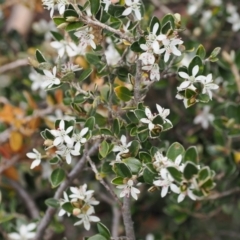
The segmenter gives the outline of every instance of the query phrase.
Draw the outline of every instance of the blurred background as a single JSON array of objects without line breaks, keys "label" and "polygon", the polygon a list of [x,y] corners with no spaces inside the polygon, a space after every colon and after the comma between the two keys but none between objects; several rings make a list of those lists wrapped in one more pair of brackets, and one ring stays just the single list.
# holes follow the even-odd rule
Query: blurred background
[{"label": "blurred background", "polygon": [[[221,47],[218,62],[206,62],[205,73],[211,72],[215,81],[220,87],[214,94],[213,99],[208,106],[197,104],[187,109],[175,97],[179,79],[174,73],[155,83],[145,99],[145,104],[151,107],[154,112],[156,103],[171,110],[169,119],[173,122],[174,128],[161,136],[161,145],[168,147],[172,142],[179,141],[186,148],[191,145],[196,145],[200,153],[200,161],[216,171],[216,188],[208,200],[194,202],[188,199],[180,204],[176,203],[175,197],[170,195],[162,199],[159,191],[151,193],[147,192],[147,187],[142,186],[143,190],[138,201],[134,202],[132,210],[137,239],[155,240],[230,240],[240,239],[240,137],[240,72],[240,1],[216,0],[144,0],[145,8],[145,14],[142,23],[145,28],[153,15],[160,18],[169,13],[180,13],[182,17],[182,30],[179,34],[183,40],[187,50],[182,63],[187,66],[191,59],[193,53],[200,44],[204,45],[208,57],[214,48]],[[48,11],[43,9],[41,0],[0,0],[0,156],[0,184],[2,199],[0,206],[0,239],[7,239],[7,233],[12,232],[17,224],[28,222],[43,214],[47,207],[43,200],[52,197],[54,191],[51,187],[48,180],[50,171],[49,166],[46,162],[32,171],[29,167],[32,161],[26,158],[26,152],[43,145],[43,141],[39,132],[47,127],[52,129],[55,120],[72,114],[72,109],[67,103],[64,89],[46,92],[41,88],[40,79],[28,62],[28,57],[35,58],[35,50],[39,48],[49,60],[57,57],[57,51],[49,45],[54,39],[49,31],[58,31],[51,19]],[[102,202],[97,207],[97,216],[111,229],[113,219],[121,221],[121,214],[117,207],[111,205],[104,194],[104,190],[94,182],[94,174],[83,175],[78,178],[78,182],[89,181],[90,185],[96,192],[96,198]],[[60,219],[56,216],[47,233],[46,239],[63,239],[64,235],[69,240],[77,240],[90,234],[85,232],[82,227],[77,228],[72,225],[72,219],[68,218]],[[85,84],[85,88],[91,88],[94,83],[101,85],[105,81],[92,74]],[[32,210],[24,200],[23,192],[28,192],[37,208]],[[87,63],[82,56],[77,56],[74,63],[86,69]],[[120,227],[119,234],[124,236],[124,229]],[[81,4],[85,1],[77,1]]]}]

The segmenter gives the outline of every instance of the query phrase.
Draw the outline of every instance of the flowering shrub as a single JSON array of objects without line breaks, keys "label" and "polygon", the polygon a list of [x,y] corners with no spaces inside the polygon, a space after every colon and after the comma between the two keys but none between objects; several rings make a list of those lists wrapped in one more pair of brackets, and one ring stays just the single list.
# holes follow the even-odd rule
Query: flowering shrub
[{"label": "flowering shrub", "polygon": [[[45,208],[42,215],[36,212],[31,223],[19,220],[16,232],[5,231],[8,239],[50,239],[45,232],[51,223],[57,225],[64,219],[70,224],[89,231],[85,235],[90,240],[119,239],[119,221],[115,220],[113,229],[111,233],[105,225],[109,224],[96,209],[101,207],[102,200],[110,204],[115,212],[121,209],[124,227],[123,238],[133,240],[141,236],[134,229],[130,204],[135,201],[146,201],[156,191],[159,199],[166,197],[170,199],[165,211],[169,216],[174,216],[176,221],[184,222],[189,214],[189,209],[182,210],[181,206],[190,202],[195,210],[214,196],[216,182],[220,177],[215,173],[220,169],[207,161],[202,160],[203,152],[195,139],[180,141],[178,136],[172,133],[178,120],[184,115],[169,100],[167,90],[164,96],[169,102],[156,100],[151,106],[145,100],[154,85],[162,87],[161,83],[174,77],[177,83],[170,85],[177,101],[189,111],[196,105],[205,106],[193,120],[194,124],[201,124],[203,129],[208,129],[211,123],[215,128],[214,137],[218,139],[222,132],[228,137],[239,135],[239,106],[232,103],[228,105],[225,115],[214,116],[210,112],[210,104],[221,97],[224,83],[220,78],[221,69],[217,71],[216,67],[220,46],[209,50],[202,44],[195,44],[194,48],[190,49],[182,21],[182,16],[178,13],[169,13],[159,18],[154,16],[146,20],[149,11],[140,0],[88,0],[83,4],[76,1],[64,0],[42,0],[42,5],[49,13],[57,28],[49,25],[46,29],[55,40],[48,43],[52,48],[50,55],[44,48],[36,49],[35,56],[29,57],[29,62],[33,69],[29,75],[32,91],[38,91],[40,99],[49,99],[53,104],[43,112],[34,110],[36,104],[32,97],[28,95],[28,101],[34,108],[24,113],[14,108],[17,113],[11,118],[19,120],[21,114],[25,120],[12,127],[15,135],[11,136],[15,142],[24,141],[21,129],[36,117],[44,120],[44,124],[35,123],[35,128],[40,127],[43,147],[39,144],[34,145],[32,150],[25,151],[31,170],[26,171],[31,175],[42,168],[41,184],[37,183],[38,187],[51,183],[51,196],[44,198]],[[189,1],[188,14],[193,15],[201,14],[199,10],[207,6],[220,8],[219,1],[211,1],[205,6],[203,1]],[[226,21],[232,25],[233,31],[238,31],[238,14],[235,7],[229,3],[226,9]],[[224,52],[219,65],[223,67],[230,65],[235,76],[239,77],[234,69],[236,57]],[[208,145],[209,158],[218,147]],[[4,113],[0,115],[7,125],[12,123],[3,118]],[[97,225],[97,233],[92,230],[92,225]],[[7,222],[14,217],[10,216],[1,222]],[[36,204],[30,200],[31,210]],[[64,231],[59,227],[55,227],[55,231]],[[239,153],[234,151],[236,160]],[[95,173],[95,178],[91,177],[91,172]],[[20,146],[15,152],[22,150]],[[165,239],[163,236],[155,239]],[[224,110],[220,107],[219,112]]]}]

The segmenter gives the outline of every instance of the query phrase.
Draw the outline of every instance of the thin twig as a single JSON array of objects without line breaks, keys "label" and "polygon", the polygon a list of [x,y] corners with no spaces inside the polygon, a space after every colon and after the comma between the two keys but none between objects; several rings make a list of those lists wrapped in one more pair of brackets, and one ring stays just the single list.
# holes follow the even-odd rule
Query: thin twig
[{"label": "thin twig", "polygon": [[136,67],[136,72],[134,82],[134,99],[136,106],[141,100],[141,95],[140,91],[141,87],[141,61],[139,60],[137,60]]},{"label": "thin twig", "polygon": [[220,193],[217,192],[212,194],[202,200],[213,200],[225,197],[233,194],[238,193],[240,192],[240,188],[238,187],[234,188]]},{"label": "thin twig", "polygon": [[1,73],[14,69],[19,67],[28,65],[29,63],[28,64],[28,59],[20,59],[18,60],[17,60],[13,62],[7,64],[0,67],[0,73]]},{"label": "thin twig", "polygon": [[[98,180],[105,188],[112,196],[116,201],[119,205],[121,207],[122,207],[122,203],[114,192],[101,177],[97,177],[99,178]],[[99,176],[99,173],[94,163],[88,155],[87,158],[87,159],[90,165],[96,176]]]},{"label": "thin twig", "polygon": [[35,203],[32,198],[24,188],[22,187],[20,183],[10,179],[8,179],[9,184],[11,185],[18,194],[22,200],[22,201],[25,205],[28,210],[29,214],[33,220],[39,218],[39,211]]},{"label": "thin twig", "polygon": [[134,230],[133,223],[131,216],[131,198],[126,196],[125,196],[123,201],[123,205],[122,210],[123,220],[125,228],[127,239],[131,240],[135,240],[135,234]]},{"label": "thin twig", "polygon": [[[54,198],[55,199],[59,200],[63,193],[72,182],[75,178],[79,176],[80,172],[82,172],[88,155],[90,156],[95,153],[98,147],[99,143],[100,142],[95,142],[95,143],[88,151],[87,147],[86,147],[83,155],[79,161],[74,167],[68,175],[66,180],[63,182],[61,184],[55,193]],[[46,229],[50,223],[53,217],[57,210],[57,209],[50,207],[48,207],[44,216],[39,223],[34,240],[42,240],[43,238],[44,233]]]},{"label": "thin twig", "polygon": [[18,161],[20,156],[18,155],[13,156],[11,159],[6,159],[2,157],[1,161],[0,170],[0,175],[7,169],[12,166]]}]

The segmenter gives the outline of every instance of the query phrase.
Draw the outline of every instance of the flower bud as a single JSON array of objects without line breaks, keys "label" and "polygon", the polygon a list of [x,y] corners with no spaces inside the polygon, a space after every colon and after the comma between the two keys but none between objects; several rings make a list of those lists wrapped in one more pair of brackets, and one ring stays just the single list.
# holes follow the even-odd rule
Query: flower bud
[{"label": "flower bud", "polygon": [[73,215],[76,216],[80,214],[81,212],[82,211],[78,208],[74,208],[72,212]]}]

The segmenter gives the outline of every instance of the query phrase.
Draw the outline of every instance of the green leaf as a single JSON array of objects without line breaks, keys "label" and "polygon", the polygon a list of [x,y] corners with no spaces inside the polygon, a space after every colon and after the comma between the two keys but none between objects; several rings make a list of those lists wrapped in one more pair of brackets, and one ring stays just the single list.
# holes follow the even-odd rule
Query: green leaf
[{"label": "green leaf", "polygon": [[98,222],[97,225],[98,231],[100,234],[108,239],[110,239],[111,235],[109,230],[105,225],[100,222]]},{"label": "green leaf", "polygon": [[11,220],[15,218],[15,215],[8,215],[10,214],[6,215],[2,215],[2,212],[0,215],[0,224],[2,224]]},{"label": "green leaf", "polygon": [[117,177],[113,179],[112,179],[111,183],[115,185],[122,185],[123,183],[124,178],[122,177]]},{"label": "green leaf", "polygon": [[126,80],[127,82],[129,71],[126,67],[119,67],[116,72],[117,75],[120,80],[125,82]]},{"label": "green leaf", "polygon": [[129,102],[127,101],[131,100],[132,96],[132,92],[127,88],[123,86],[119,86],[115,88],[114,87],[114,91],[117,97],[121,100],[125,102]]},{"label": "green leaf", "polygon": [[99,151],[100,155],[104,158],[108,155],[109,151],[109,145],[105,140],[100,144],[99,149]]},{"label": "green leaf", "polygon": [[80,104],[86,101],[87,100],[87,96],[85,94],[81,94],[81,93],[77,95],[74,97],[74,103]]},{"label": "green leaf", "polygon": [[169,148],[166,155],[168,159],[171,159],[172,161],[176,161],[175,160],[179,155],[183,155],[185,151],[184,147],[180,144],[180,143],[176,142],[172,144]]},{"label": "green leaf", "polygon": [[122,14],[125,9],[125,7],[123,6],[111,4],[109,7],[108,12],[110,15],[116,18],[124,17],[126,16],[122,16]]},{"label": "green leaf", "polygon": [[156,35],[159,35],[161,31],[161,24],[159,20],[156,16],[153,16],[150,22],[150,32],[153,32],[153,28],[156,23],[157,23],[159,27],[158,28],[157,33],[156,31]]},{"label": "green leaf", "polygon": [[163,25],[162,28],[162,33],[167,35],[171,32],[169,31],[173,31],[171,30],[173,29],[170,21],[169,21]]},{"label": "green leaf", "polygon": [[93,71],[93,69],[91,68],[84,70],[81,74],[78,80],[80,82],[84,80],[90,76]]},{"label": "green leaf", "polygon": [[120,132],[120,122],[118,118],[116,118],[115,120],[114,118],[112,130],[115,135],[116,135],[117,137]]},{"label": "green leaf", "polygon": [[198,96],[198,100],[201,102],[205,103],[209,102],[210,99],[208,94],[199,94]]},{"label": "green leaf", "polygon": [[201,44],[200,44],[197,49],[196,54],[197,55],[198,55],[203,61],[206,55],[206,51],[203,45]]},{"label": "green leaf", "polygon": [[137,174],[141,168],[141,163],[138,159],[131,157],[127,158],[122,160],[122,161],[127,164],[127,165],[130,169],[133,174]]},{"label": "green leaf", "polygon": [[128,111],[130,112],[127,112],[126,116],[127,114],[127,117],[131,123],[133,123],[138,124],[139,122],[139,121],[134,112],[130,111],[132,112]]},{"label": "green leaf", "polygon": [[167,167],[167,169],[168,171],[176,182],[181,183],[182,179],[182,174],[177,168],[173,167]]},{"label": "green leaf", "polygon": [[99,234],[97,234],[87,239],[88,240],[110,240],[108,239],[103,236]]},{"label": "green leaf", "polygon": [[203,74],[202,73],[204,69],[204,66],[203,65],[202,60],[199,56],[195,56],[191,61],[189,65],[188,70],[189,75],[192,75],[192,71],[195,66],[198,65],[199,67],[199,71],[197,75]]},{"label": "green leaf", "polygon": [[139,53],[143,52],[143,51],[140,46],[140,43],[137,41],[133,43],[130,48],[133,52],[141,52]]},{"label": "green leaf", "polygon": [[188,180],[192,179],[192,177],[198,173],[198,169],[196,165],[195,164],[191,162],[187,162],[184,168],[183,173],[185,179]]},{"label": "green leaf", "polygon": [[167,22],[170,22],[172,29],[176,28],[175,27],[175,18],[172,14],[168,14],[164,16],[161,22],[163,26],[164,25],[169,23]]},{"label": "green leaf", "polygon": [[63,169],[59,168],[56,169],[55,168],[51,174],[51,178],[50,176],[52,187],[54,188],[61,184],[61,183],[65,178],[65,173]]},{"label": "green leaf", "polygon": [[135,140],[133,140],[129,148],[129,154],[130,152],[132,157],[138,156],[137,155],[139,150],[141,146],[140,145],[139,141]]},{"label": "green leaf", "polygon": [[152,162],[152,158],[150,154],[146,152],[140,152],[139,155],[139,159],[144,163],[151,163]]},{"label": "green leaf", "polygon": [[96,66],[97,65],[99,64],[100,60],[99,56],[93,53],[86,53],[85,57],[86,57],[87,62],[91,64]]},{"label": "green leaf", "polygon": [[68,82],[73,81],[75,77],[75,73],[73,72],[69,72],[65,74],[61,79],[62,82]]},{"label": "green leaf", "polygon": [[63,209],[67,212],[72,214],[74,208],[72,204],[70,203],[72,202],[68,202],[64,203],[61,207]]},{"label": "green leaf", "polygon": [[189,147],[186,151],[184,157],[184,162],[185,162],[189,161],[197,164],[198,162],[198,157],[197,148],[193,146],[191,147]]},{"label": "green leaf", "polygon": [[53,20],[54,22],[57,26],[63,23],[65,23],[65,19],[60,17],[53,17]]},{"label": "green leaf", "polygon": [[46,205],[54,208],[58,208],[60,205],[58,200],[53,198],[48,198],[50,199],[46,199],[45,202]]},{"label": "green leaf", "polygon": [[82,27],[83,25],[83,23],[81,22],[72,22],[68,23],[68,24],[65,29],[65,30],[69,32],[69,31],[73,31]]},{"label": "green leaf", "polygon": [[157,175],[156,173],[152,171],[147,167],[146,166],[143,172],[143,178],[145,182],[145,183],[150,184],[152,184],[155,179]]},{"label": "green leaf", "polygon": [[148,128],[143,127],[139,127],[137,130],[137,134],[138,138],[141,142],[145,142],[148,138],[149,137],[149,133]]},{"label": "green leaf", "polygon": [[46,61],[42,53],[37,49],[36,52],[36,58],[39,63],[41,63],[46,62]]},{"label": "green leaf", "polygon": [[100,0],[89,0],[90,4],[90,7],[92,15],[96,15],[100,8]]},{"label": "green leaf", "polygon": [[112,136],[113,135],[112,131],[111,131],[107,128],[101,128],[100,131],[100,133],[104,135],[108,135]]},{"label": "green leaf", "polygon": [[120,162],[122,163],[115,162],[117,163],[114,163],[113,169],[116,174],[121,177],[122,177],[126,178],[125,177],[129,178],[133,175],[132,174],[129,167],[124,163]]},{"label": "green leaf", "polygon": [[64,38],[60,33],[53,31],[51,31],[52,34],[54,38],[58,41],[60,41],[64,39]]},{"label": "green leaf", "polygon": [[70,17],[74,17],[78,18],[79,17],[77,12],[75,10],[71,9],[68,9],[64,11],[64,16],[63,14],[64,18]]},{"label": "green leaf", "polygon": [[226,109],[226,114],[229,119],[234,119],[234,122],[239,123],[240,123],[240,105],[234,104],[229,104]]},{"label": "green leaf", "polygon": [[221,48],[220,47],[216,47],[212,52],[210,55],[209,59],[213,59],[216,58],[216,57],[219,53],[221,50]]},{"label": "green leaf", "polygon": [[57,157],[55,157],[50,160],[49,161],[50,164],[57,164],[59,162],[59,158]]},{"label": "green leaf", "polygon": [[203,167],[198,173],[198,179],[200,182],[200,186],[202,181],[203,184],[207,179],[209,179],[211,175],[210,168],[208,167]]},{"label": "green leaf", "polygon": [[136,116],[139,120],[143,118],[146,118],[145,112],[142,110],[138,109],[134,111],[134,112]]},{"label": "green leaf", "polygon": [[90,129],[88,130],[93,130],[95,123],[95,119],[92,115],[92,117],[89,117],[86,121],[84,125],[84,127],[88,127]]}]

